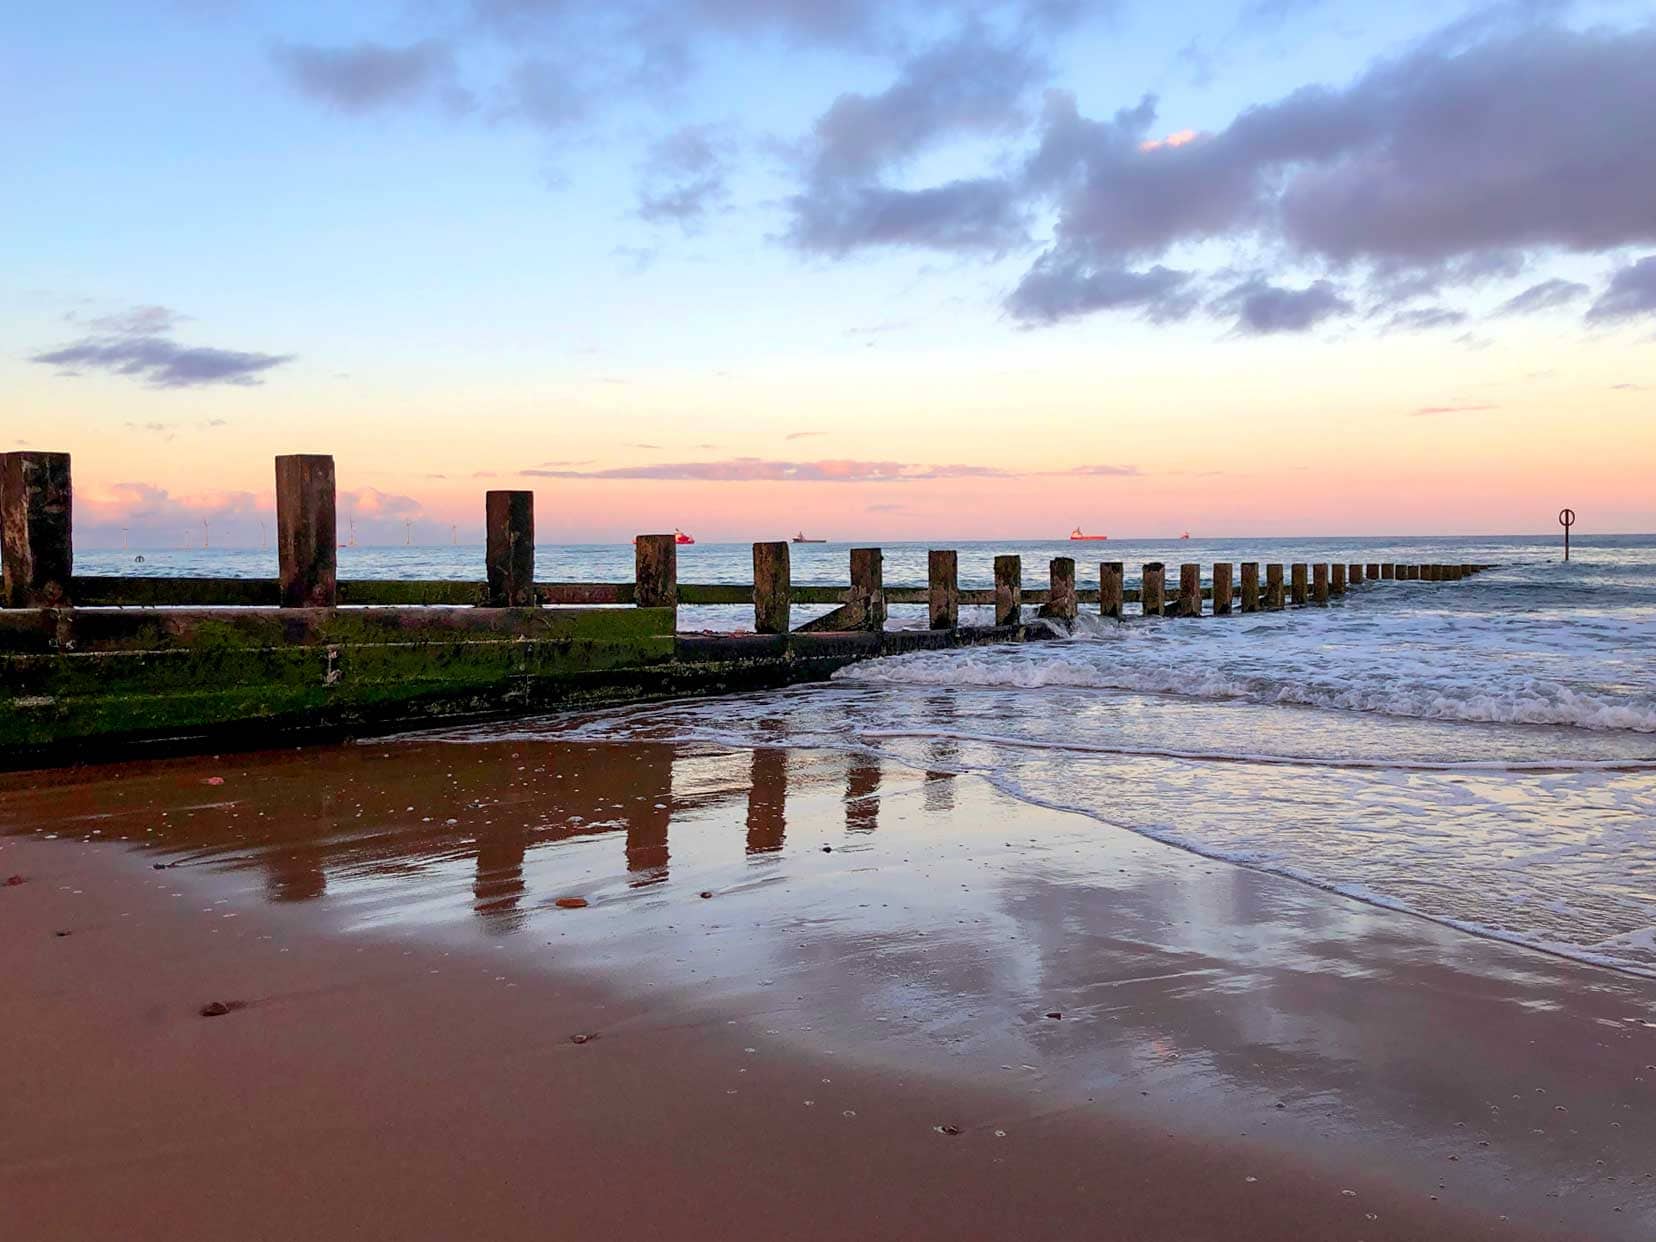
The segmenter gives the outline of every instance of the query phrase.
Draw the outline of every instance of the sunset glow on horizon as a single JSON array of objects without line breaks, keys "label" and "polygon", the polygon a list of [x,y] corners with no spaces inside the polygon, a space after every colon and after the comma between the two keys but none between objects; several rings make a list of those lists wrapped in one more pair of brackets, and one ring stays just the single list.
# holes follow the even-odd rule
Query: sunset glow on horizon
[{"label": "sunset glow on horizon", "polygon": [[605,543],[681,526],[706,543],[807,535],[836,540],[1062,538],[1074,525],[1116,537],[1515,533],[1549,530],[1562,504],[1579,511],[1578,536],[1656,528],[1656,145],[1605,117],[1656,115],[1656,26],[1608,3],[1545,11],[1248,3],[1094,15],[1086,5],[623,4],[591,12],[516,0],[245,11],[242,7],[38,12],[7,22],[23,69],[0,87],[12,116],[33,115],[13,163],[30,171],[7,195],[13,254],[0,295],[6,415],[0,446],[73,453],[78,546],[173,547],[205,520],[220,547],[267,541],[274,454],[323,451],[337,458],[341,516],[365,543],[480,541],[486,488],[533,488],[540,541]]}]

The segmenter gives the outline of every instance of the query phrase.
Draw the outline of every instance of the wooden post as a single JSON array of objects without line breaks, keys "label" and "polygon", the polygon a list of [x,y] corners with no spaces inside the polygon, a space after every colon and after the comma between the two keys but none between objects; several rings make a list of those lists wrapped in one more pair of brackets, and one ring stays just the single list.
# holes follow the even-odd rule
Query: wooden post
[{"label": "wooden post", "polygon": [[1396,565],[1393,563],[1383,563],[1380,567],[1380,576],[1382,580],[1394,580],[1396,576]]},{"label": "wooden post", "polygon": [[886,605],[883,590],[883,554],[880,548],[851,549],[850,556],[851,588],[849,602],[856,616],[856,628],[883,632],[886,619]]},{"label": "wooden post", "polygon": [[1259,577],[1259,562],[1244,562],[1241,566],[1241,612],[1246,613],[1258,612],[1260,606]]},{"label": "wooden post", "polygon": [[752,545],[754,593],[754,627],[757,634],[787,634],[791,627],[791,565],[789,544],[784,541],[756,542]]},{"label": "wooden post", "polygon": [[1077,608],[1074,559],[1067,557],[1052,558],[1050,565],[1050,587],[1048,603],[1041,611],[1042,616],[1069,623],[1076,619]]},{"label": "wooden post", "polygon": [[1202,601],[1199,563],[1182,563],[1180,570],[1180,585],[1178,615],[1185,617],[1200,617],[1202,613]]},{"label": "wooden post", "polygon": [[1330,566],[1330,594],[1342,597],[1346,593],[1347,583],[1346,575],[1348,567],[1343,563],[1335,563]]},{"label": "wooden post", "polygon": [[1421,567],[1417,565],[1397,566],[1398,577],[1407,580],[1419,580],[1421,576]]},{"label": "wooden post", "polygon": [[1330,596],[1330,580],[1329,565],[1325,563],[1315,563],[1312,567],[1313,593],[1312,597],[1314,602],[1319,606],[1327,606]]},{"label": "wooden post", "polygon": [[[1229,615],[1232,611],[1232,583],[1233,565],[1228,561],[1213,564],[1213,612],[1214,616]],[[1257,581],[1255,587],[1257,593]]]},{"label": "wooden post", "polygon": [[1480,567],[1474,564],[1462,564],[1460,567],[1462,577],[1468,577],[1478,572]]},{"label": "wooden post", "polygon": [[1102,616],[1117,619],[1121,619],[1123,608],[1123,592],[1124,566],[1122,562],[1105,562],[1100,564],[1100,610]]},{"label": "wooden post", "polygon": [[1291,602],[1296,606],[1303,606],[1307,604],[1309,596],[1308,587],[1308,565],[1304,563],[1293,563],[1290,567],[1290,594]]},{"label": "wooden post", "polygon": [[1460,581],[1464,576],[1462,568],[1459,564],[1452,564],[1444,567],[1447,579],[1451,581]]},{"label": "wooden post", "polygon": [[1380,580],[1382,577],[1382,567],[1380,563],[1368,563],[1366,572],[1368,580]]},{"label": "wooden post", "polygon": [[1284,574],[1284,566],[1280,563],[1266,563],[1266,588],[1265,607],[1270,610],[1281,610],[1285,605],[1283,578]]},{"label": "wooden post", "polygon": [[930,609],[930,629],[956,629],[959,623],[958,557],[955,550],[929,550],[928,559]]},{"label": "wooden post", "polygon": [[997,626],[1019,625],[1021,618],[1021,558],[1016,555],[1001,555],[994,559],[995,610],[993,623]]},{"label": "wooden post", "polygon": [[1142,568],[1141,612],[1144,617],[1165,615],[1165,568],[1163,562],[1148,562]]},{"label": "wooden post", "polygon": [[487,603],[493,607],[529,607],[535,604],[534,577],[534,541],[533,492],[526,490],[488,490],[486,494],[486,551]]},{"label": "wooden post", "polygon": [[283,455],[275,458],[277,529],[279,560],[279,603],[284,607],[334,607],[337,603],[337,543],[335,469],[332,455]]},{"label": "wooden post", "polygon": [[1420,565],[1420,578],[1424,581],[1436,581],[1436,566],[1428,564]]},{"label": "wooden post", "polygon": [[635,538],[635,593],[634,602],[637,607],[677,609],[677,593],[676,539],[673,534],[646,534]]},{"label": "wooden post", "polygon": [[0,582],[0,606],[16,608],[56,607],[69,604],[72,579],[72,494],[70,454],[50,452],[17,451],[0,454]]}]

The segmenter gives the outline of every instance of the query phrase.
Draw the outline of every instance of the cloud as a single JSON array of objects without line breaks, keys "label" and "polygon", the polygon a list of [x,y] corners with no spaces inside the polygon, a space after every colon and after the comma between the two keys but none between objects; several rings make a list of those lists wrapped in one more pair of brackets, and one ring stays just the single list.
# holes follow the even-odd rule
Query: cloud
[{"label": "cloud", "polygon": [[1141,474],[1136,467],[1116,465],[1085,465],[1058,471],[1018,471],[995,467],[960,464],[937,465],[897,462],[840,459],[801,461],[740,457],[716,461],[645,464],[589,470],[563,469],[534,469],[521,472],[526,476],[568,479],[614,480],[622,479],[721,482],[895,483],[962,478],[1006,479],[1039,476],[1135,477]]},{"label": "cloud", "polygon": [[828,433],[812,430],[806,430],[789,433],[783,439],[790,441],[794,441],[809,438],[821,437]]},{"label": "cloud", "polygon": [[721,137],[713,126],[684,126],[653,144],[647,157],[638,192],[638,215],[649,222],[672,222],[691,232],[709,213],[728,200],[729,161],[722,148]]},{"label": "cloud", "polygon": [[1411,411],[1411,416],[1416,417],[1483,411],[1500,408],[1494,405],[1486,404],[1462,404],[1456,405],[1424,406]]},{"label": "cloud", "polygon": [[147,306],[91,321],[106,334],[85,337],[64,346],[29,356],[30,361],[73,375],[99,370],[140,379],[157,388],[181,388],[220,384],[249,386],[261,383],[265,372],[293,360],[291,356],[182,345],[163,334],[178,322],[177,314],[163,307]]},{"label": "cloud", "polygon": [[1499,316],[1520,315],[1536,313],[1559,308],[1577,300],[1590,292],[1586,285],[1568,280],[1553,278],[1533,285],[1505,301],[1494,313]]},{"label": "cloud", "polygon": [[1328,319],[1349,314],[1354,308],[1327,280],[1318,280],[1302,290],[1277,286],[1260,277],[1254,277],[1235,286],[1214,301],[1210,308],[1218,312],[1237,315],[1236,331],[1249,335],[1307,332]]},{"label": "cloud", "polygon": [[1190,273],[1159,266],[1140,272],[1119,268],[1095,268],[1048,252],[1024,276],[1006,300],[1006,309],[1023,323],[1052,323],[1106,309],[1138,309],[1154,323],[1186,318],[1198,302],[1189,292]]},{"label": "cloud", "polygon": [[786,239],[799,250],[840,257],[860,248],[906,246],[952,251],[984,251],[998,254],[1021,242],[1026,236],[1022,210],[1013,187],[1001,179],[960,180],[920,190],[902,190],[879,186],[816,186],[787,200],[793,219]]},{"label": "cloud", "polygon": [[1438,307],[1424,307],[1403,310],[1394,313],[1386,325],[1388,330],[1418,331],[1457,326],[1467,321],[1469,317],[1466,312],[1452,308]]},{"label": "cloud", "polygon": [[1644,257],[1614,273],[1608,286],[1588,310],[1587,319],[1592,322],[1608,322],[1656,313],[1656,253]]},{"label": "cloud", "polygon": [[339,510],[346,515],[372,519],[413,517],[422,514],[423,508],[419,501],[409,496],[384,492],[371,486],[352,490],[339,490],[338,495]]},{"label": "cloud", "polygon": [[300,44],[281,44],[271,51],[273,61],[292,86],[304,94],[344,112],[364,113],[403,103],[435,97],[458,111],[470,107],[472,97],[457,84],[453,49],[445,40],[429,39],[402,46],[365,42],[349,47],[331,48]]},{"label": "cloud", "polygon": [[191,541],[200,541],[203,521],[216,538],[238,523],[248,527],[261,511],[256,495],[247,491],[211,490],[189,496],[174,496],[165,488],[141,482],[120,482],[104,487],[76,488],[76,541],[85,536],[90,543],[115,542],[125,532],[142,542],[160,540],[172,545],[177,542],[181,531],[188,530]]}]

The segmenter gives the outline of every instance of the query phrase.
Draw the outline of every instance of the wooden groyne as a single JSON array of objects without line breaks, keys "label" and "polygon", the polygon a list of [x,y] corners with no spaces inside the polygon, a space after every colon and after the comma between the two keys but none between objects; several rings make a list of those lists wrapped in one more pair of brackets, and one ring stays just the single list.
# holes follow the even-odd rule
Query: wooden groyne
[{"label": "wooden groyne", "polygon": [[[15,765],[77,757],[113,746],[165,739],[220,746],[266,743],[283,732],[348,733],[554,708],[775,685],[823,677],[852,661],[876,655],[1050,636],[1089,609],[1104,618],[1225,616],[1328,603],[1375,580],[1455,581],[1487,565],[1291,564],[1286,595],[1283,564],[1266,564],[1263,591],[1257,561],[1234,567],[1216,563],[1206,586],[1199,564],[1182,564],[1171,600],[1162,562],[1145,563],[1133,587],[1120,560],[1100,563],[1097,587],[1079,585],[1074,558],[1053,558],[1046,587],[1025,587],[1019,556],[997,556],[991,588],[961,589],[955,550],[932,550],[925,586],[887,586],[880,548],[851,549],[846,587],[795,584],[787,542],[754,543],[752,584],[680,583],[673,535],[639,535],[631,583],[536,582],[533,492],[488,491],[483,578],[473,581],[338,578],[335,467],[327,455],[286,456],[275,459],[278,571],[275,578],[77,575],[73,570],[71,469],[67,453],[0,453],[0,760]],[[753,633],[688,633],[678,630],[678,608],[703,605],[751,605]],[[924,605],[927,628],[888,629],[892,605]],[[961,625],[962,605],[992,609],[989,625]],[[829,606],[829,612],[795,627],[794,606]],[[1027,624],[1026,607],[1047,623]]]}]

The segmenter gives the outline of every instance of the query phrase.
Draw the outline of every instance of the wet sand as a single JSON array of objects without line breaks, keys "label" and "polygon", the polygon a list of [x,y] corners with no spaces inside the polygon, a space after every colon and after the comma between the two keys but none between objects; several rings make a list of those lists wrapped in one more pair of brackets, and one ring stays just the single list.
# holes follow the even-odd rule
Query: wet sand
[{"label": "wet sand", "polygon": [[0,777],[0,875],[25,881],[0,890],[0,1194],[8,1238],[74,1238],[832,1237],[1203,1238],[1649,1238],[1656,1214],[1656,984],[1485,941],[1006,799],[984,783],[829,753],[520,741],[466,745],[399,742]]}]

